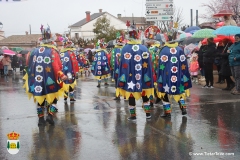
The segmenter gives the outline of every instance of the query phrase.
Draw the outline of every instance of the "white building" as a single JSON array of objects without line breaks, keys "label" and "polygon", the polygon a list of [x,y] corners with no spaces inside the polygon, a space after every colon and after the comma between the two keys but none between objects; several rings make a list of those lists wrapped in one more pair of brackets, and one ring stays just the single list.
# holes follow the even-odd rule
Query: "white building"
[{"label": "white building", "polygon": [[70,30],[70,34],[71,38],[76,38],[78,37],[86,39],[92,39],[96,36],[95,35],[93,31],[94,27],[93,24],[96,23],[97,19],[101,17],[106,16],[106,18],[110,20],[110,26],[114,26],[116,30],[126,30],[127,28],[126,23],[123,21],[112,15],[107,12],[102,12],[102,9],[99,9],[99,12],[91,15],[90,12],[91,11],[86,11],[86,18],[83,19],[70,26],[69,25]]}]

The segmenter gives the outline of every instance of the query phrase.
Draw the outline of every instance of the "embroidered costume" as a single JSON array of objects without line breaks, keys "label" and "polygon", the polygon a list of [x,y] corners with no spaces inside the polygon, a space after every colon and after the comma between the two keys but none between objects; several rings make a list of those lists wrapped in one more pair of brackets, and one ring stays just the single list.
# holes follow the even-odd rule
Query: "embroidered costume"
[{"label": "embroidered costume", "polygon": [[44,114],[44,108],[45,102],[48,103],[48,115],[46,121],[50,123],[50,124],[54,124],[53,117],[52,117],[57,110],[56,107],[57,99],[63,95],[65,88],[66,90],[64,83],[57,81],[60,79],[65,79],[66,77],[62,71],[62,67],[59,55],[56,47],[51,43],[54,41],[49,27],[45,30],[42,25],[41,29],[42,33],[42,44],[37,48],[32,51],[30,55],[28,55],[27,62],[27,66],[26,73],[23,79],[25,80],[24,88],[26,89],[26,93],[28,94],[29,98],[33,97],[34,101],[38,103],[37,111],[39,118],[39,125],[45,125]]},{"label": "embroidered costume", "polygon": [[[117,34],[116,42],[117,40],[117,46],[116,44],[113,50],[112,49],[111,58],[110,64],[112,71],[112,77],[115,82],[115,88],[117,88],[117,84],[119,71],[119,67],[121,55],[121,53],[124,43],[123,44],[124,40],[124,35],[120,35],[119,31]],[[115,98],[114,100],[120,100],[120,96],[116,97]]]},{"label": "embroidered costume", "polygon": [[101,82],[102,78],[105,82],[105,85],[108,85],[107,81],[110,76],[110,68],[108,60],[108,56],[107,53],[104,48],[105,48],[104,43],[105,45],[104,41],[101,41],[100,44],[100,49],[96,50],[96,52],[93,63],[92,64],[91,70],[93,74],[98,81],[98,83],[97,87],[100,87]]},{"label": "embroidered costume", "polygon": [[162,98],[163,100],[163,105],[164,113],[161,117],[170,117],[171,115],[171,105],[169,101],[168,96],[173,97],[176,102],[178,102],[183,115],[187,114],[186,109],[185,98],[190,95],[190,91],[189,90],[192,86],[191,80],[188,68],[187,61],[186,57],[183,51],[179,46],[178,48],[178,43],[166,43],[165,47],[163,47],[160,53],[159,62],[158,75],[157,79],[158,89],[158,97]]},{"label": "embroidered costume", "polygon": [[64,47],[61,51],[60,56],[62,64],[62,71],[66,76],[67,74],[67,80],[64,81],[64,82],[67,86],[69,89],[69,93],[67,92],[65,93],[64,98],[65,104],[67,101],[68,95],[70,99],[70,103],[74,103],[75,99],[74,98],[74,89],[77,83],[76,82],[76,76],[78,72],[79,68],[78,67],[78,63],[74,52],[74,48],[71,47],[72,43],[73,45],[72,41],[71,41],[66,38],[65,38],[63,42],[64,42]]},{"label": "embroidered costume", "polygon": [[90,65],[90,64],[89,60],[85,57],[83,53],[80,53],[77,57],[78,64],[79,68],[79,73],[82,75],[84,72],[86,76],[87,73],[90,74],[90,69],[89,71]]},{"label": "embroidered costume", "polygon": [[152,75],[152,69],[150,55],[146,46],[142,45],[140,41],[136,40],[137,38],[137,33],[134,25],[130,27],[129,35],[131,39],[122,49],[122,52],[120,62],[117,86],[116,95],[117,96],[121,95],[129,99],[129,105],[131,117],[129,117],[129,120],[136,120],[136,110],[135,106],[136,104],[135,100],[142,98],[143,100],[143,106],[146,113],[146,118],[151,118],[150,111],[150,104],[149,97],[154,94],[154,87]]}]

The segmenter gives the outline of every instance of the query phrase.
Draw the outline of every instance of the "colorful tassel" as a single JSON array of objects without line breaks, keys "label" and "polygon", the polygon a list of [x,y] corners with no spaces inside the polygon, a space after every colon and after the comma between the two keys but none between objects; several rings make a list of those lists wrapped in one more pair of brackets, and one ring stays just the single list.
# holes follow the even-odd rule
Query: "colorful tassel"
[{"label": "colorful tassel", "polygon": [[74,90],[73,92],[69,92],[69,97],[70,99],[74,99]]},{"label": "colorful tassel", "polygon": [[187,108],[186,105],[185,100],[181,98],[179,101],[180,109],[184,109],[182,108],[186,109]]},{"label": "colorful tassel", "polygon": [[131,117],[136,117],[136,111],[135,106],[129,106],[130,113]]},{"label": "colorful tassel", "polygon": [[51,105],[48,109],[48,113],[52,115],[54,115],[55,112],[57,112],[57,108],[55,106]]},{"label": "colorful tassel", "polygon": [[150,113],[150,107],[151,109],[150,102],[147,102],[143,104],[143,106],[145,113]]},{"label": "colorful tassel", "polygon": [[38,109],[37,107],[37,111],[38,117],[43,117],[44,115],[43,110],[40,106]]},{"label": "colorful tassel", "polygon": [[171,104],[167,103],[169,104],[165,103],[167,104],[163,104],[163,108],[166,115],[167,114],[171,113]]}]

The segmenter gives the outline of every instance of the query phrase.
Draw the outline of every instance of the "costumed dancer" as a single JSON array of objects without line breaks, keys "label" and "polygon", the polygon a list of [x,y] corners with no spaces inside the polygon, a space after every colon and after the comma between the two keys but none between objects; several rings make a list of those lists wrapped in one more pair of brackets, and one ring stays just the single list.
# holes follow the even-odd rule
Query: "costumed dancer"
[{"label": "costumed dancer", "polygon": [[91,73],[89,69],[90,65],[90,64],[89,60],[85,57],[83,57],[83,69],[86,76],[88,72],[88,75]]},{"label": "costumed dancer", "polygon": [[[124,35],[120,35],[119,31],[116,36],[116,41],[117,45],[115,45],[114,49],[112,51],[111,56],[111,60],[110,65],[113,71],[113,75],[112,76],[115,82],[115,88],[117,88],[117,84],[119,71],[119,67],[121,55],[121,51],[124,45]],[[116,96],[114,100],[120,100],[120,96]]]},{"label": "costumed dancer", "polygon": [[[160,29],[156,26],[152,25],[150,26],[145,30],[144,34],[146,39],[147,39],[147,43],[149,47],[149,51],[151,54],[152,69],[154,82],[154,86],[156,86],[157,67],[157,63],[158,63],[156,59],[157,55],[159,52],[160,43],[159,42],[155,40],[156,34],[158,34],[160,33]],[[150,104],[152,108],[153,106],[153,94],[150,98]],[[161,100],[157,97],[156,92],[156,87],[154,90],[155,95],[157,98],[156,103],[157,103]]]},{"label": "costumed dancer", "polygon": [[101,85],[101,81],[103,80],[105,81],[104,85],[110,85],[107,83],[109,76],[110,78],[110,65],[109,67],[107,52],[105,51],[106,45],[103,39],[99,41],[99,46],[100,48],[96,50],[96,52],[93,63],[92,64],[91,70],[93,74],[98,81],[98,83],[97,87],[100,87]]},{"label": "costumed dancer", "polygon": [[[50,27],[44,29],[42,24],[41,29],[42,34],[41,44],[38,48],[34,49],[27,57],[27,67],[25,76],[23,78],[25,81],[24,87],[26,90],[27,95],[28,93],[29,98],[33,97],[34,101],[38,103],[37,112],[39,119],[38,125],[44,125],[46,121],[51,124],[54,125],[53,116],[57,110],[56,106],[57,102],[57,99],[63,95],[66,88],[64,83],[58,81],[59,79],[64,80],[67,78],[62,71],[62,67],[59,55],[56,47],[53,45],[54,39],[51,34]],[[45,122],[44,117],[44,110],[45,102],[48,103],[47,111],[48,115]]]},{"label": "costumed dancer", "polygon": [[186,97],[190,95],[190,91],[189,90],[192,86],[187,60],[185,55],[183,51],[178,45],[178,43],[170,43],[166,42],[165,45],[160,52],[159,61],[158,74],[157,78],[158,90],[157,95],[162,99],[164,112],[161,116],[164,117],[170,118],[171,116],[171,106],[168,95],[171,97],[169,98],[173,97],[176,102],[178,102],[183,115],[187,114],[185,100]]},{"label": "costumed dancer", "polygon": [[64,47],[61,51],[60,56],[62,63],[62,71],[66,76],[67,74],[67,80],[64,81],[64,82],[67,86],[69,88],[68,92],[65,92],[64,98],[64,102],[67,103],[67,99],[69,95],[70,101],[70,103],[74,103],[75,102],[74,95],[74,89],[77,83],[76,82],[76,76],[78,72],[79,68],[78,69],[78,64],[75,53],[74,52],[74,48],[72,48],[73,43],[68,38],[64,38],[63,43],[64,41]]},{"label": "costumed dancer", "polygon": [[[149,50],[149,51],[151,54],[151,59],[152,69],[153,75],[154,85],[154,89],[155,87],[154,92],[156,94],[154,94],[157,98],[155,104],[156,102],[156,104],[162,100],[159,98],[158,97],[156,93],[157,93],[156,90],[157,85],[156,81],[157,77],[157,70],[158,62],[159,54],[160,48],[159,50],[160,44],[159,42],[154,40],[150,40],[149,45],[150,45]],[[153,96],[151,96],[150,99],[150,104],[152,108],[153,106],[153,101],[154,103]]]},{"label": "costumed dancer", "polygon": [[147,120],[151,118],[150,109],[150,104],[149,97],[154,94],[154,88],[151,62],[150,55],[146,46],[142,45],[140,40],[137,40],[137,32],[135,26],[131,25],[129,29],[129,42],[123,47],[120,62],[116,94],[116,97],[120,95],[126,97],[129,101],[130,116],[127,120],[136,120],[136,100],[143,98],[143,107],[145,111]]},{"label": "costumed dancer", "polygon": [[84,62],[83,53],[80,53],[77,57],[78,64],[79,68],[79,74],[80,72],[81,76],[84,71],[84,67],[83,69],[84,65]]}]

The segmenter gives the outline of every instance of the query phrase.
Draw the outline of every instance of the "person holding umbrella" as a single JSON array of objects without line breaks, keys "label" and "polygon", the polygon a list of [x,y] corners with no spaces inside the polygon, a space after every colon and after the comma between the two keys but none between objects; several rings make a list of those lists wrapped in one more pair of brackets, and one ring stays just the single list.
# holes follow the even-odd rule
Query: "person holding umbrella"
[{"label": "person holding umbrella", "polygon": [[2,61],[3,66],[4,70],[4,75],[7,76],[8,76],[8,68],[11,64],[12,60],[11,62],[10,56],[5,54],[1,61]]},{"label": "person holding umbrella", "polygon": [[229,63],[231,70],[233,76],[235,80],[235,90],[232,91],[232,94],[236,95],[240,95],[240,34],[236,34],[235,37],[235,43],[228,49],[227,53],[229,53],[228,59],[229,57]]}]

